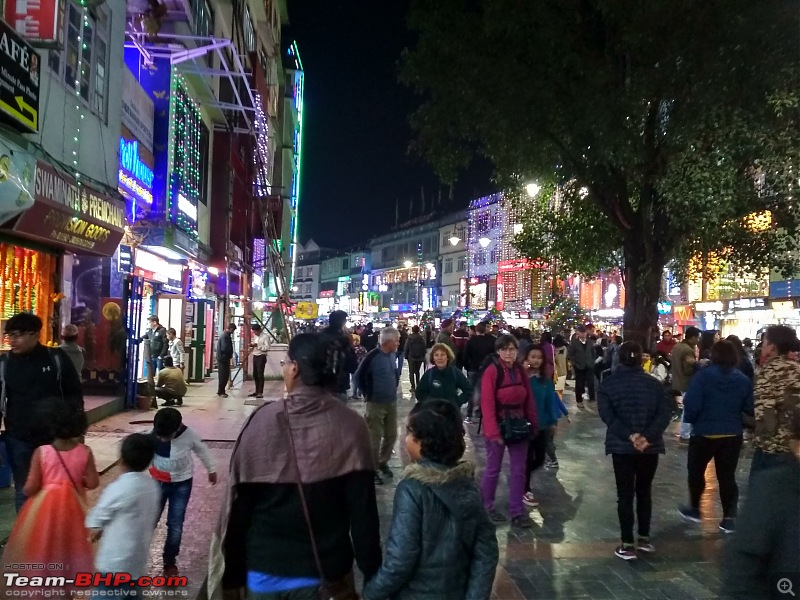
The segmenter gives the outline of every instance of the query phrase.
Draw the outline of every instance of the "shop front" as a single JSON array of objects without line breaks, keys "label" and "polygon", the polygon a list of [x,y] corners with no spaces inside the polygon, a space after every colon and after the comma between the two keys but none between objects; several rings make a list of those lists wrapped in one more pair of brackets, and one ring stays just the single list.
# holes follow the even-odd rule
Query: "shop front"
[{"label": "shop front", "polygon": [[726,305],[721,301],[711,301],[709,302],[696,302],[693,304],[694,312],[699,323],[697,325],[702,331],[716,330],[720,330],[722,319],[725,314]]},{"label": "shop front", "polygon": [[682,334],[685,329],[692,326],[695,327],[701,327],[700,321],[695,314],[694,308],[692,304],[673,304],[672,309],[673,312],[672,319],[674,326],[673,334]]},{"label": "shop front", "polygon": [[111,263],[125,232],[125,207],[122,201],[105,192],[79,182],[38,159],[34,172],[33,204],[14,220],[4,225],[0,247],[0,271],[3,275],[3,283],[0,287],[0,302],[3,320],[20,311],[35,312],[43,321],[42,343],[56,342],[61,328],[71,322],[79,327],[79,343],[86,351],[86,360],[82,377],[88,387],[109,385],[115,386],[123,381],[125,353],[122,287]]},{"label": "shop front", "polygon": [[726,301],[726,313],[722,319],[721,326],[721,333],[724,337],[730,335],[736,335],[741,339],[748,338],[756,340],[760,331],[768,325],[776,323],[775,312],[769,299],[764,297],[742,298]]}]

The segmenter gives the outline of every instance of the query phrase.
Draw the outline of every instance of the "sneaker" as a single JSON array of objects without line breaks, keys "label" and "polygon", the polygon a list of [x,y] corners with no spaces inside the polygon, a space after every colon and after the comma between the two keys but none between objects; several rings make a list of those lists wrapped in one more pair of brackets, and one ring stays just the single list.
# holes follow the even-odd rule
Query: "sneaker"
[{"label": "sneaker", "polygon": [[619,558],[626,561],[635,560],[637,559],[637,555],[633,546],[623,545],[616,548],[615,555]]},{"label": "sneaker", "polygon": [[506,521],[507,520],[505,516],[501,513],[498,511],[494,510],[490,512],[490,518],[493,522],[497,523],[501,523]]},{"label": "sneaker", "polygon": [[255,398],[256,397],[258,399],[263,399],[263,394],[256,394]]},{"label": "sneaker", "polygon": [[220,393],[222,394],[217,394],[219,397],[226,398],[228,397],[228,394],[224,393]]},{"label": "sneaker", "polygon": [[719,525],[719,529],[726,534],[730,534],[735,532],[735,519],[731,518],[723,518]]},{"label": "sneaker", "polygon": [[378,469],[380,473],[383,477],[389,478],[393,478],[393,473],[388,465],[388,464],[385,463],[381,465],[380,464]]},{"label": "sneaker", "polygon": [[168,407],[175,406],[175,404],[176,404],[174,400],[168,400],[161,404],[162,407]]},{"label": "sneaker", "polygon": [[655,553],[656,550],[652,543],[650,543],[649,539],[640,537],[637,542],[636,550],[650,554]]},{"label": "sneaker", "polygon": [[519,515],[511,518],[511,525],[514,527],[526,529],[532,527],[533,523],[531,519],[526,515]]},{"label": "sneaker", "polygon": [[464,419],[464,423],[467,424],[474,424],[475,422],[473,418],[471,417],[467,417]]},{"label": "sneaker", "polygon": [[248,393],[247,397],[250,398],[256,397],[256,393],[254,392],[249,394]]},{"label": "sneaker", "polygon": [[702,521],[701,516],[699,509],[695,509],[691,507],[683,505],[678,508],[678,512],[683,518],[687,520],[695,523],[699,523]]},{"label": "sneaker", "polygon": [[379,472],[375,472],[374,479],[375,484],[378,485],[382,485],[385,483]]},{"label": "sneaker", "polygon": [[550,469],[559,469],[559,463],[557,459],[553,460],[547,459],[545,462],[545,468]]},{"label": "sneaker", "polygon": [[534,508],[539,506],[539,503],[531,492],[528,492],[523,495],[523,505]]}]

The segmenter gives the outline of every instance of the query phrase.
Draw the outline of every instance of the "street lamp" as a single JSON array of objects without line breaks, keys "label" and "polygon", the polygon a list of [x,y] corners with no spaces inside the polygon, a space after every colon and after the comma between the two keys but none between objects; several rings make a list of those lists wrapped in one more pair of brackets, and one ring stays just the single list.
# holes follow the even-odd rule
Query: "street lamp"
[{"label": "street lamp", "polygon": [[478,241],[481,247],[483,248],[487,248],[491,243],[491,239],[487,237],[483,237],[478,240]]},{"label": "street lamp", "polygon": [[536,197],[541,190],[541,186],[538,183],[534,182],[526,185],[526,191],[529,197],[533,198]]},{"label": "street lamp", "polygon": [[407,260],[403,263],[405,267],[406,268],[410,268],[413,266],[413,262],[409,260]]},{"label": "street lamp", "polygon": [[459,237],[454,235],[455,236],[453,236],[449,238],[449,242],[454,246],[459,245],[457,244],[461,241]]}]

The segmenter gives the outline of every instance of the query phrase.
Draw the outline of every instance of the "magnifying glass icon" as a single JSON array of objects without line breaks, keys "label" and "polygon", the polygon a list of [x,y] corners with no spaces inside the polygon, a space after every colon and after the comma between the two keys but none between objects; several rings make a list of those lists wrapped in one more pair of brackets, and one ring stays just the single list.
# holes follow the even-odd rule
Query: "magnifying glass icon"
[{"label": "magnifying glass icon", "polygon": [[787,578],[782,578],[777,581],[777,589],[780,594],[786,594],[796,597],[796,595],[793,590],[793,584],[791,580]]}]

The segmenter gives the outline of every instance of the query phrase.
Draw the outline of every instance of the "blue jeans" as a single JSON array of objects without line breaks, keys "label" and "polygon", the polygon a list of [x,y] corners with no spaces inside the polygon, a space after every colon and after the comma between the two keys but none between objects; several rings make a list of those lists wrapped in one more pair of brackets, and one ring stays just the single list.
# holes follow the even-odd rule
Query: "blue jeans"
[{"label": "blue jeans", "polygon": [[752,483],[754,476],[761,471],[771,468],[790,465],[794,464],[796,461],[795,457],[790,453],[767,453],[759,448],[755,448],[751,463],[751,468],[749,476],[749,483]]},{"label": "blue jeans", "polygon": [[396,358],[398,365],[398,374],[402,374],[404,360],[404,352],[399,350],[396,354]]},{"label": "blue jeans", "polygon": [[27,498],[23,491],[31,467],[32,457],[37,446],[30,443],[7,436],[4,436],[8,460],[12,473],[15,490],[15,506],[18,513]]},{"label": "blue jeans", "polygon": [[164,568],[176,566],[176,560],[179,553],[184,520],[192,488],[193,479],[179,482],[159,482],[161,490],[161,508],[159,516],[163,513],[165,505],[169,503],[167,515],[167,535],[164,548],[163,557]]}]

